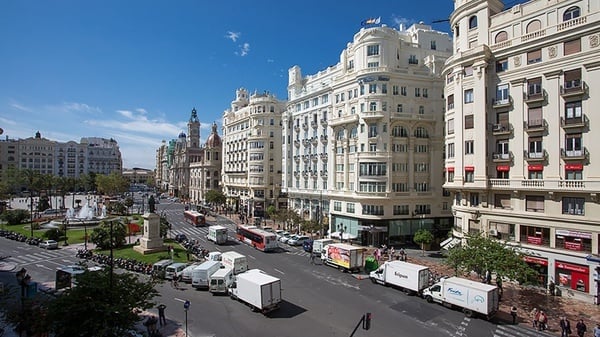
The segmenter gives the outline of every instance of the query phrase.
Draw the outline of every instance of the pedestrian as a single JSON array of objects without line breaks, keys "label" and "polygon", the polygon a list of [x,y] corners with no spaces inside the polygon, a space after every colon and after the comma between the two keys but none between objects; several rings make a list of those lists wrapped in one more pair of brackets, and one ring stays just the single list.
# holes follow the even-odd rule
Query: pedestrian
[{"label": "pedestrian", "polygon": [[400,248],[399,255],[400,253],[400,260],[402,261],[406,261],[406,253],[404,249],[405,248]]},{"label": "pedestrian", "polygon": [[555,283],[551,280],[550,279],[548,286],[548,290],[550,295],[553,296],[555,295]]},{"label": "pedestrian", "polygon": [[561,330],[561,337],[569,337],[569,336],[571,333],[570,322],[567,317],[561,317],[560,323],[559,323]]},{"label": "pedestrian", "polygon": [[391,261],[395,253],[395,250],[393,246],[392,246],[389,253],[388,260]]},{"label": "pedestrian", "polygon": [[587,329],[587,327],[583,320],[584,319],[580,319],[578,323],[576,325],[576,329],[578,337],[584,337],[584,335]]},{"label": "pedestrian", "polygon": [[513,323],[514,326],[516,324],[517,316],[517,307],[513,305],[510,312],[512,317]]},{"label": "pedestrian", "polygon": [[537,329],[539,320],[539,312],[537,308],[533,308],[533,309],[530,314],[531,315],[533,324],[532,325],[534,329]]},{"label": "pedestrian", "polygon": [[310,257],[310,263],[313,264],[314,264],[315,260],[314,262],[315,258],[315,253],[312,251],[311,250]]},{"label": "pedestrian", "polygon": [[539,310],[541,311],[539,312],[538,325],[538,331],[546,330],[547,328],[547,316],[544,311]]},{"label": "pedestrian", "polygon": [[594,335],[594,337],[600,337],[600,323],[597,323],[596,326],[593,331]]},{"label": "pedestrian", "polygon": [[166,305],[162,304],[161,304],[156,308],[158,308],[159,318],[159,322],[160,326],[162,326],[166,325],[166,320],[165,313]]}]

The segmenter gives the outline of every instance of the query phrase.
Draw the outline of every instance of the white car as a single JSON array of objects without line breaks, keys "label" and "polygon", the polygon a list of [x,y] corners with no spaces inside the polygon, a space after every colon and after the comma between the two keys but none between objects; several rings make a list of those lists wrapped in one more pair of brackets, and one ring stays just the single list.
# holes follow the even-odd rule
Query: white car
[{"label": "white car", "polygon": [[299,246],[303,245],[304,242],[309,240],[311,239],[307,236],[301,235],[303,236],[298,236],[295,238],[289,239],[287,242],[288,245],[295,246]]},{"label": "white car", "polygon": [[276,234],[276,237],[279,242],[284,242],[282,241],[284,238],[288,238],[291,234],[285,231],[282,232],[278,234]]},{"label": "white car", "polygon": [[58,247],[58,242],[54,240],[45,240],[41,242],[40,242],[38,246],[41,248],[50,249],[57,249]]},{"label": "white car", "polygon": [[293,240],[297,238],[299,236],[295,234],[294,234],[292,235],[291,235],[287,237],[283,237],[281,240],[282,243],[287,243],[290,241],[288,240]]}]

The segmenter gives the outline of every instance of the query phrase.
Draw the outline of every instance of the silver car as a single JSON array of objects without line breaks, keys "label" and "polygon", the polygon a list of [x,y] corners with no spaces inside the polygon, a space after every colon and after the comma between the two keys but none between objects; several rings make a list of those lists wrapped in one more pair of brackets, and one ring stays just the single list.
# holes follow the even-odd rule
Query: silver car
[{"label": "silver car", "polygon": [[57,249],[58,247],[58,242],[54,240],[45,240],[41,242],[40,242],[38,246],[41,248],[50,249]]}]

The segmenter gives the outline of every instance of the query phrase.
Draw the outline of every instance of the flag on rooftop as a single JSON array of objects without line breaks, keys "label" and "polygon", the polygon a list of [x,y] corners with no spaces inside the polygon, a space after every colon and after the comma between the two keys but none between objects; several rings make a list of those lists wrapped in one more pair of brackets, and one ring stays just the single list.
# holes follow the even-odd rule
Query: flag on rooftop
[{"label": "flag on rooftop", "polygon": [[380,22],[381,17],[376,17],[378,18],[369,18],[365,20],[362,21],[361,24],[363,26],[377,24],[381,23]]}]

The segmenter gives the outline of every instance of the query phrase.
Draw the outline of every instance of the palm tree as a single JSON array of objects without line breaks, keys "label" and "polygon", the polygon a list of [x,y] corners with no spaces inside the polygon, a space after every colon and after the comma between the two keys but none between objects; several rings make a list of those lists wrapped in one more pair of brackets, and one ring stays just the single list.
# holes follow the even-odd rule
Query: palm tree
[{"label": "palm tree", "polygon": [[31,236],[33,236],[33,200],[34,192],[39,192],[42,188],[43,182],[41,176],[39,172],[31,169],[25,169],[20,171],[20,179],[23,184],[29,192],[30,206],[30,211],[31,221],[30,226],[31,232]]}]

